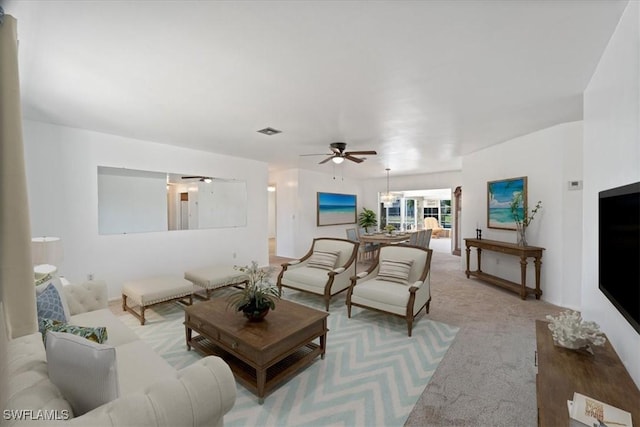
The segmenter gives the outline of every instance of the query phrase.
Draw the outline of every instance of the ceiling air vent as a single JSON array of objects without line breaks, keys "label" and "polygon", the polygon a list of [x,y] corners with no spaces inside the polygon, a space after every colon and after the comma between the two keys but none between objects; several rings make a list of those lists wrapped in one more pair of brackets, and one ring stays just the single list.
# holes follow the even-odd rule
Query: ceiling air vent
[{"label": "ceiling air vent", "polygon": [[262,133],[269,136],[281,133],[282,131],[269,127],[266,127],[266,128],[259,130],[256,132]]}]

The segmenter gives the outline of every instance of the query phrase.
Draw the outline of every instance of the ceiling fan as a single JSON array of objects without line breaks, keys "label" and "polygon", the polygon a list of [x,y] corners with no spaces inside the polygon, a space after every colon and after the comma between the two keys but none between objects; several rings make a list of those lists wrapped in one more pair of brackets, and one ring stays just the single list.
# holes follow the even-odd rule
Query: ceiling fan
[{"label": "ceiling fan", "polygon": [[302,156],[325,155],[330,156],[325,159],[319,162],[319,164],[323,164],[331,160],[335,163],[338,164],[342,163],[345,159],[352,161],[356,163],[361,163],[366,159],[355,157],[353,155],[375,155],[378,153],[374,150],[356,151],[345,151],[347,143],[342,142],[335,142],[328,145],[333,153],[327,154],[308,154]]}]

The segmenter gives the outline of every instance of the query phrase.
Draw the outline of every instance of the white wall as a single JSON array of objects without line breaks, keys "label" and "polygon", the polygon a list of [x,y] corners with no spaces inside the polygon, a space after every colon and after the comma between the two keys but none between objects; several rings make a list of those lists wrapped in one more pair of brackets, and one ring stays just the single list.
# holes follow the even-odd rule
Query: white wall
[{"label": "white wall", "polygon": [[[487,182],[497,180],[524,176],[528,176],[528,204],[532,207],[538,200],[542,200],[542,207],[528,229],[527,240],[530,245],[544,247],[541,281],[542,299],[561,306],[579,309],[581,302],[580,260],[582,215],[581,211],[582,191],[568,191],[568,180],[582,180],[582,121],[559,125],[517,138],[463,157],[462,213],[462,238],[475,236],[476,227],[482,229],[482,238],[516,243],[516,231],[492,229],[487,228]],[[520,282],[520,267],[518,259],[491,252],[483,251],[482,271]],[[535,283],[533,263],[529,262],[527,284],[532,288]],[[475,249],[470,268],[475,270]],[[462,241],[463,256],[461,262],[465,263],[464,241]]]},{"label": "white wall", "polygon": [[[637,354],[640,347],[640,336],[620,314],[598,288],[598,192],[640,180],[640,3],[632,1],[628,5],[608,45],[584,94],[584,165],[585,177],[583,209],[584,213],[582,261],[583,286],[582,290],[583,316],[587,319],[596,321],[607,335],[637,385],[640,386],[640,359]],[[636,282],[629,286],[639,286]]]},{"label": "white wall", "polygon": [[314,237],[331,237],[346,238],[346,228],[355,227],[355,224],[317,227],[317,192],[325,192],[351,194],[355,194],[357,198],[358,212],[362,210],[362,183],[352,179],[337,177],[327,174],[298,169],[293,169],[275,173],[270,176],[270,182],[276,183],[277,189],[277,247],[276,251],[277,255],[285,257],[298,258],[302,256],[309,250]]},{"label": "white wall", "polygon": [[[237,158],[111,135],[29,121],[24,121],[24,136],[27,179],[33,236],[58,236],[62,238],[64,249],[64,260],[59,271],[72,282],[84,281],[89,273],[108,282],[110,298],[120,296],[122,281],[154,275],[171,275],[182,276],[185,270],[215,263],[246,264],[255,259],[260,265],[268,264],[267,217],[267,163]],[[194,174],[242,180],[246,181],[249,204],[246,227],[142,233],[102,236],[98,234],[98,222],[97,169],[98,165],[154,171]]]}]

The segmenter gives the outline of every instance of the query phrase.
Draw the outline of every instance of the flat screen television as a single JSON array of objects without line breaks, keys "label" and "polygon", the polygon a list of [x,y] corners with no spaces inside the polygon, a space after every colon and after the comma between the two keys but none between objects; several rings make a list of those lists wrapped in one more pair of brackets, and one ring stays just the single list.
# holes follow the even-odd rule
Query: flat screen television
[{"label": "flat screen television", "polygon": [[637,332],[640,333],[640,182],[631,184],[599,192],[599,288]]}]

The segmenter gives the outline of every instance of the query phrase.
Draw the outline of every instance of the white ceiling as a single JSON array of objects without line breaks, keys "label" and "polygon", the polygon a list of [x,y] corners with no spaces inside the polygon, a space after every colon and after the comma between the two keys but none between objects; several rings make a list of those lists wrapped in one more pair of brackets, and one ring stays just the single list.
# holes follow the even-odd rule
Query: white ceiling
[{"label": "white ceiling", "polygon": [[[270,171],[294,167],[358,177],[384,177],[387,166],[394,176],[461,169],[461,155],[558,123],[582,119],[582,93],[625,7],[627,0],[509,1],[128,1],[104,1],[1,1],[4,10],[17,18],[24,118],[260,160],[269,162]],[[316,165],[323,157],[303,157],[299,154],[328,153],[329,142],[347,141],[347,150],[378,150],[364,162]],[[280,135],[266,136],[255,131],[268,126],[284,131]]]}]

